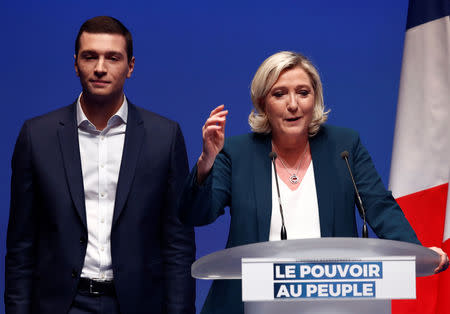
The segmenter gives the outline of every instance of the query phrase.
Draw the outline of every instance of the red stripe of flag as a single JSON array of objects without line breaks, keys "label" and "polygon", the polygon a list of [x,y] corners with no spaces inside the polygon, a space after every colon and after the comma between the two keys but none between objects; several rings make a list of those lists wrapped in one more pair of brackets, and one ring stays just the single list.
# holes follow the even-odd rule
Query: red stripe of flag
[{"label": "red stripe of flag", "polygon": [[[420,240],[425,247],[434,246],[441,247],[442,243],[445,222],[448,187],[448,183],[404,196],[397,199],[397,201],[404,212],[406,217],[417,234]],[[392,313],[417,314],[449,314],[450,312],[450,270],[437,275],[417,278],[416,300],[396,300],[392,301]],[[445,289],[449,294],[445,297],[439,296],[438,290]],[[447,252],[450,252],[450,242],[446,240],[445,244],[449,246],[443,249]]]}]

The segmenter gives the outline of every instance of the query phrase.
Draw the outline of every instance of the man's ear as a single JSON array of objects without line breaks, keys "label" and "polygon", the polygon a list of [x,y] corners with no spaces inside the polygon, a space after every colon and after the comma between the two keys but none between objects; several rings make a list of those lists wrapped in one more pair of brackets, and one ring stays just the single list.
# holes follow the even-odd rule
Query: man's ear
[{"label": "man's ear", "polygon": [[74,53],[74,65],[75,71],[77,76],[79,77],[79,73],[77,61],[77,57]]},{"label": "man's ear", "polygon": [[135,58],[134,55],[128,63],[128,67],[129,69],[128,68],[127,78],[130,78],[134,70],[135,60]]}]

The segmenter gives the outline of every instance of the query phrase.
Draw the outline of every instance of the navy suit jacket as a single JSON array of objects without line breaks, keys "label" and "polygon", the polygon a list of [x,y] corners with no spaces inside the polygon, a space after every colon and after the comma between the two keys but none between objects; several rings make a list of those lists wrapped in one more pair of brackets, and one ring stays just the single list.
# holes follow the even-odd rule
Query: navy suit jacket
[{"label": "navy suit jacket", "polygon": [[[272,207],[271,161],[269,157],[271,150],[271,136],[252,133],[227,139],[223,149],[217,157],[210,174],[203,184],[199,186],[196,182],[196,168],[191,172],[184,190],[182,200],[184,205],[180,212],[181,221],[191,225],[202,225],[211,223],[220,215],[224,213],[224,208],[229,205],[231,218],[227,248],[257,242],[268,241],[269,237]],[[367,221],[380,238],[420,243],[390,192],[386,190],[367,151],[361,143],[357,133],[349,129],[323,125],[317,134],[309,139],[314,171],[318,203],[321,232],[321,237],[358,237],[355,215],[355,192],[345,162],[340,155],[343,150],[348,151],[350,165],[366,210]],[[215,280],[201,313],[243,313],[240,282],[233,280]]]},{"label": "navy suit jacket", "polygon": [[[76,103],[25,122],[18,138],[12,160],[11,203],[7,239],[5,294],[6,313],[67,313],[77,290],[77,285],[83,265],[87,246],[87,232],[85,203],[76,118]],[[111,252],[115,286],[121,313],[195,313],[195,284],[190,275],[190,266],[195,257],[195,248],[193,228],[182,225],[176,217],[177,200],[188,171],[187,158],[183,136],[177,123],[135,106],[129,103],[126,133],[116,195],[111,234]]]}]

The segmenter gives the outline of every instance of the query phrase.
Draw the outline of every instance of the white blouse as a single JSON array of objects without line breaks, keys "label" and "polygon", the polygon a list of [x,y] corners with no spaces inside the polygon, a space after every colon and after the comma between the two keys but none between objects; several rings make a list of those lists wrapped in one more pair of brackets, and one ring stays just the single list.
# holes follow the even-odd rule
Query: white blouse
[{"label": "white blouse", "polygon": [[[311,161],[305,175],[297,189],[293,191],[278,177],[280,191],[280,195],[284,216],[285,225],[287,233],[287,239],[321,238],[319,215],[318,205],[314,175],[313,162]],[[275,179],[275,173],[272,164],[272,211],[269,241],[281,240],[280,232],[281,230],[281,216],[279,207],[277,189]]]}]

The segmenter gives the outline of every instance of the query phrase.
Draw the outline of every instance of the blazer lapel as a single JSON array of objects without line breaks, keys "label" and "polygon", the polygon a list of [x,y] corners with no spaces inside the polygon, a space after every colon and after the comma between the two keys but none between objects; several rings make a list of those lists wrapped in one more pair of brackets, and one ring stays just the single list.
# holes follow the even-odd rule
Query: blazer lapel
[{"label": "blazer lapel", "polygon": [[313,164],[319,211],[319,215],[321,231],[321,237],[331,237],[334,233],[334,217],[333,194],[332,195],[334,181],[330,176],[334,173],[332,167],[332,160],[329,158],[330,154],[328,151],[326,140],[326,135],[321,130],[317,135],[310,139],[310,145]]},{"label": "blazer lapel", "polygon": [[129,106],[126,131],[124,144],[121,164],[117,186],[116,195],[113,218],[113,226],[115,225],[125,205],[126,200],[128,196],[135,173],[136,166],[144,138],[145,133],[144,129],[143,122],[135,106],[129,103]]},{"label": "blazer lapel", "polygon": [[62,154],[66,177],[72,199],[79,216],[84,226],[87,227],[86,218],[85,203],[83,181],[79,146],[78,135],[78,130],[76,120],[76,102],[68,108],[66,116],[60,120],[58,130],[58,135],[60,147]]},{"label": "blazer lapel", "polygon": [[258,240],[261,242],[269,240],[270,226],[272,210],[272,197],[271,166],[269,155],[271,151],[271,136],[254,134],[255,138],[255,147],[252,160],[253,164],[253,173],[255,193],[258,228]]}]

